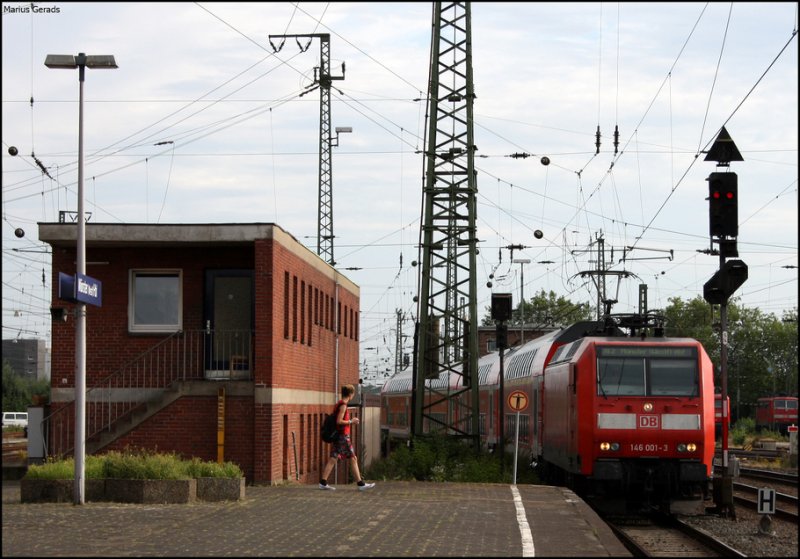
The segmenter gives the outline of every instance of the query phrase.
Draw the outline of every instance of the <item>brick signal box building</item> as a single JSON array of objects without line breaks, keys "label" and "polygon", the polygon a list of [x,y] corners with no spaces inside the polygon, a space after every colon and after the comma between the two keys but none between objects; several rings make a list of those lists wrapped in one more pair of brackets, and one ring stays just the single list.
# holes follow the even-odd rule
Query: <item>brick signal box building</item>
[{"label": "brick signal box building", "polygon": [[[319,430],[323,414],[331,412],[342,384],[358,384],[359,288],[276,224],[198,224],[170,225],[86,223],[86,275],[102,283],[102,306],[87,305],[86,366],[86,452],[95,453],[131,448],[175,452],[185,457],[237,462],[249,483],[316,482],[327,457],[327,446],[320,441]],[[75,276],[77,227],[71,223],[39,223],[39,238],[52,246],[52,398],[43,423],[49,455],[70,455],[74,448],[75,327],[73,303],[59,297],[59,273]],[[346,480],[347,470],[339,467],[339,482]],[[354,444],[358,444],[359,431],[354,428]]]}]

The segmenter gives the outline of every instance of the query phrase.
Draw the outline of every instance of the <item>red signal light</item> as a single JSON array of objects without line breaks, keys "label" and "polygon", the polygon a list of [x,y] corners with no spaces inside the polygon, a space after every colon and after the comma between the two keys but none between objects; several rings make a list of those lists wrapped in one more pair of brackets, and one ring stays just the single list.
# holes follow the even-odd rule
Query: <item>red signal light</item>
[{"label": "red signal light", "polygon": [[738,188],[738,180],[735,173],[727,173],[715,172],[708,177],[709,185],[709,232],[712,237],[736,237],[738,233],[738,198],[737,194]]}]

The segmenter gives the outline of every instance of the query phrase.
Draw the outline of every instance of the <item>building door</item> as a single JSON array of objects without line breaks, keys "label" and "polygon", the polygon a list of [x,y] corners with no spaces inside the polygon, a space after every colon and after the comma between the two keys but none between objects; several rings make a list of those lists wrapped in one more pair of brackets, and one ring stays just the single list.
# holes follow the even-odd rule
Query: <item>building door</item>
[{"label": "building door", "polygon": [[250,379],[252,367],[253,309],[253,270],[207,270],[205,280],[204,322],[205,326],[205,379]]}]

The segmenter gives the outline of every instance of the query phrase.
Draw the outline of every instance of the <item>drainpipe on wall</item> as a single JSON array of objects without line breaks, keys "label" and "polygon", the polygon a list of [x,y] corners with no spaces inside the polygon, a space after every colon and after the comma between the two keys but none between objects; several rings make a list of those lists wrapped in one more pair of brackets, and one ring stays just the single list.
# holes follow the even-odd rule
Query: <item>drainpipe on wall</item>
[{"label": "drainpipe on wall", "polygon": [[339,311],[338,313],[339,303],[338,299],[339,291],[339,283],[337,278],[335,285],[334,298],[334,324],[335,346],[335,361],[334,365],[335,371],[335,398],[338,398],[340,389],[339,384]]},{"label": "drainpipe on wall", "polygon": [[[339,303],[338,299],[339,291],[338,272],[334,269],[335,278],[334,301],[334,325],[335,347],[334,361],[335,381],[335,385],[334,389],[335,393],[335,400],[338,401],[340,392],[339,373],[339,311],[338,313]],[[338,479],[338,459],[334,469],[334,479]]]}]

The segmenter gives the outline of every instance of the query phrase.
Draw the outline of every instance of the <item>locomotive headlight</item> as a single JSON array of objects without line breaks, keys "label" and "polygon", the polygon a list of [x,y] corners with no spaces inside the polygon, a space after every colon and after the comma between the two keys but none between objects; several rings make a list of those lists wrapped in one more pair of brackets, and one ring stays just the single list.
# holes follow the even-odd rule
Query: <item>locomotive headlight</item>
[{"label": "locomotive headlight", "polygon": [[618,451],[620,447],[618,443],[614,442],[612,443],[606,442],[602,442],[601,441],[600,446],[601,451]]},{"label": "locomotive headlight", "polygon": [[646,412],[652,412],[653,408],[653,404],[649,402],[648,402],[643,405],[643,410]]},{"label": "locomotive headlight", "polygon": [[689,443],[685,446],[687,447],[687,451],[691,452],[695,452],[697,449],[697,448],[696,444],[692,443]]},{"label": "locomotive headlight", "polygon": [[678,452],[686,452],[687,448],[687,445],[683,443],[681,443],[677,445],[677,448]]},{"label": "locomotive headlight", "polygon": [[606,451],[610,450],[610,443],[606,442],[601,442],[600,444],[600,448],[602,451]]}]

